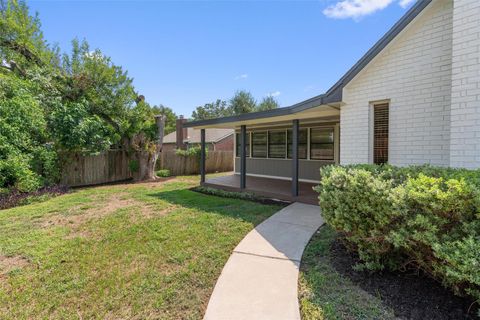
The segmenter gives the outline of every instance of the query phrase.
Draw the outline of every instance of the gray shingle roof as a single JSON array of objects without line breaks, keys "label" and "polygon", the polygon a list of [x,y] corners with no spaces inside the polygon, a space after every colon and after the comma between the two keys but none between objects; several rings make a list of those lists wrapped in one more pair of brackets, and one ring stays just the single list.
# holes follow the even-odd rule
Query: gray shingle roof
[{"label": "gray shingle roof", "polygon": [[[206,129],[205,133],[205,137],[206,143],[215,143],[225,138],[234,133],[234,129],[217,129]],[[184,142],[195,143],[200,143],[200,129],[188,128],[187,131],[187,137],[184,137]],[[170,133],[164,137],[164,143],[176,143],[176,131]]]}]

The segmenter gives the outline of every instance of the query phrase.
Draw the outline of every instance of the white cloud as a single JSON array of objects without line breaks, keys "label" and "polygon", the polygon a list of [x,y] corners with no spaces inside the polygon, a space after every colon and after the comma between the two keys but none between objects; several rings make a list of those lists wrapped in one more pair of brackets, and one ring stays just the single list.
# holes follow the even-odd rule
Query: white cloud
[{"label": "white cloud", "polygon": [[355,21],[363,17],[384,9],[388,6],[394,2],[398,1],[398,4],[403,8],[405,8],[417,0],[342,0],[334,4],[329,6],[323,10],[323,14],[330,18],[338,19],[342,19],[353,18]]},{"label": "white cloud", "polygon": [[399,4],[402,8],[406,8],[407,7],[412,3],[416,1],[417,0],[400,0]]},{"label": "white cloud", "polygon": [[322,11],[328,17],[338,19],[342,19],[349,18],[358,19],[362,17],[373,13],[377,11],[385,8],[392,3],[393,0],[345,0],[338,2],[334,5],[331,5]]},{"label": "white cloud", "polygon": [[279,96],[281,93],[280,91],[273,91],[275,92],[270,92],[268,95],[268,96],[275,97]]},{"label": "white cloud", "polygon": [[237,80],[246,79],[248,78],[248,74],[242,74],[237,76],[233,79]]}]

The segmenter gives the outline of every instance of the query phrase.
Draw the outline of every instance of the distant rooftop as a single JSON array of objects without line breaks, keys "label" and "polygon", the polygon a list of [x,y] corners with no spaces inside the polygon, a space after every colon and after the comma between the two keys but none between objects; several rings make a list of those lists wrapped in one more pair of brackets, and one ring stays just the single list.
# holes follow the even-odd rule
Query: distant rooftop
[{"label": "distant rooftop", "polygon": [[[205,137],[206,143],[215,143],[222,140],[227,137],[234,133],[234,129],[217,129],[205,129]],[[187,137],[185,137],[183,142],[194,143],[200,143],[200,129],[188,128],[187,131]],[[169,143],[176,143],[176,131],[170,133],[164,137],[164,143],[168,144]]]}]

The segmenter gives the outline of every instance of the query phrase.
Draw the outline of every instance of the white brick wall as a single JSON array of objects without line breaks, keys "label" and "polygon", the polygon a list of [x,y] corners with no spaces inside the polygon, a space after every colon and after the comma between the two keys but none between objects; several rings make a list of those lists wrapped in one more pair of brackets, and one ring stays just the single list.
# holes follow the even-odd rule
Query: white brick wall
[{"label": "white brick wall", "polygon": [[456,0],[454,4],[453,23],[452,78],[451,103],[451,116],[450,165],[455,167],[480,168],[480,0]]},{"label": "white brick wall", "polygon": [[434,0],[410,25],[344,88],[343,97],[345,105],[341,107],[341,129],[340,158],[342,164],[372,162],[371,137],[370,102],[389,99],[390,101],[389,163],[396,165],[403,165],[429,163],[436,165],[448,165],[450,160],[450,114],[451,92],[452,22],[452,0]]}]

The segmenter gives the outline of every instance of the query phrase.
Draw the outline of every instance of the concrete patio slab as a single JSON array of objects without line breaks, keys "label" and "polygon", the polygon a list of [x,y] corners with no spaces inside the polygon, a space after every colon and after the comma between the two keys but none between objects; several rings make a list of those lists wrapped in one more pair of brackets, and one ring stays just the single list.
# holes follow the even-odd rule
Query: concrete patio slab
[{"label": "concrete patio slab", "polygon": [[217,282],[209,302],[204,319],[211,320],[269,319],[284,320],[300,320],[300,315],[298,303],[297,287],[298,275],[301,257],[304,249],[312,235],[323,223],[318,206],[295,203],[278,212],[251,231],[237,246],[226,264]]}]

